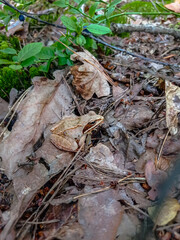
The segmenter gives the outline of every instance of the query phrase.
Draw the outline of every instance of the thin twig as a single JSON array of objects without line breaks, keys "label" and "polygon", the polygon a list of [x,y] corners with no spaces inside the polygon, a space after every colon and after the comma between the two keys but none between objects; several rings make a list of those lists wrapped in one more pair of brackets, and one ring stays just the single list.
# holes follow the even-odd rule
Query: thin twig
[{"label": "thin twig", "polygon": [[[98,193],[106,191],[112,188],[113,187],[109,186],[104,188],[88,193],[85,193],[77,196],[73,198],[75,200],[80,198],[83,197]],[[132,173],[131,175],[129,175],[119,180],[117,183],[120,183],[130,177],[132,177]]]},{"label": "thin twig", "polygon": [[127,205],[128,205],[134,209],[141,213],[147,217],[150,218],[150,216],[146,213],[140,209],[136,206],[133,205],[126,201],[125,201]]},{"label": "thin twig", "polygon": [[62,220],[56,219],[52,219],[54,220],[44,221],[38,222],[30,221],[26,223],[31,224],[37,225],[40,224],[50,224],[59,222]]},{"label": "thin twig", "polygon": [[156,230],[159,231],[168,230],[170,228],[180,226],[180,224],[178,223],[174,223],[176,224],[171,224],[167,226],[158,227]]},{"label": "thin twig", "polygon": [[28,13],[18,9],[18,8],[15,7],[5,0],[0,0],[0,2],[1,2],[13,9],[23,15],[27,17],[35,20],[39,22],[43,23],[47,25],[50,25],[57,28],[66,29],[66,28],[57,24],[49,23],[51,22],[44,21],[37,17],[34,17],[34,14]]},{"label": "thin twig", "polygon": [[158,167],[160,156],[161,158],[162,151],[165,143],[169,134],[170,130],[170,128],[169,128],[165,136],[160,149],[157,159],[155,163],[156,167]]},{"label": "thin twig", "polygon": [[139,58],[147,62],[152,62],[163,65],[164,66],[168,66],[174,68],[180,69],[180,66],[175,64],[172,64],[156,60],[150,58],[144,57],[135,53],[130,52],[124,49],[114,46],[111,45],[107,43],[101,39],[94,36],[90,33],[84,32],[83,30],[82,34],[89,37],[93,39],[97,42],[109,47],[115,50],[120,51],[124,53],[132,56],[135,57]]},{"label": "thin twig", "polygon": [[0,135],[0,139],[1,138],[7,129],[9,125],[11,122],[11,121],[16,113],[17,110],[22,101],[26,96],[32,88],[33,87],[31,87],[27,89],[20,97],[15,103],[8,113],[6,115],[0,125],[1,126],[2,124],[9,115],[14,108],[14,111],[11,116],[6,126],[3,130]]}]

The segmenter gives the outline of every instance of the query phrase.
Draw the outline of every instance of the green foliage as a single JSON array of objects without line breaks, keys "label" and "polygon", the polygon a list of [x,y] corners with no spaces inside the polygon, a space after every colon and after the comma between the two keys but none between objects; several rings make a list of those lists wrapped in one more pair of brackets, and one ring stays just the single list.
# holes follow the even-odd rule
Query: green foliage
[{"label": "green foliage", "polygon": [[41,76],[42,74],[37,67],[33,66],[29,69],[29,75],[31,79],[36,76]]},{"label": "green foliage", "polygon": [[[28,72],[26,69],[22,69],[22,66],[16,62],[17,60],[17,56],[21,56],[22,50],[20,50],[20,46],[18,38],[14,37],[9,37],[9,38],[4,35],[0,34],[0,89],[1,89],[0,93],[0,97],[5,98],[6,98],[12,88],[17,88],[15,89],[20,90],[28,88],[31,84],[31,78],[38,75],[42,75],[37,67],[31,67]],[[28,52],[27,55],[23,57],[25,58],[28,56],[30,56]],[[31,53],[33,49],[29,49]],[[37,48],[36,51],[37,53]]]},{"label": "green foliage", "polygon": [[9,93],[12,88],[17,88],[15,89],[20,90],[28,88],[31,84],[31,83],[29,79],[28,74],[23,70],[14,70],[8,67],[2,67],[4,68],[0,68],[0,89],[4,91],[0,91],[0,95],[2,98],[6,98],[7,97],[6,94],[10,94]]},{"label": "green foliage", "polygon": [[20,62],[24,61],[34,56],[40,52],[43,46],[44,45],[40,42],[35,42],[37,43],[32,43],[28,44],[21,49],[17,56],[17,61]]},{"label": "green foliage", "polygon": [[[19,50],[20,48],[19,42],[18,38],[14,37],[11,37],[9,38],[2,34],[0,34],[0,59],[4,58],[8,60],[11,60],[12,58],[12,56],[8,54],[11,54],[7,52],[7,48],[14,49],[15,49]],[[13,51],[12,49],[11,51]]]},{"label": "green foliage", "polygon": [[[110,25],[112,22],[123,23],[127,23],[130,15],[142,15],[147,17],[161,15],[167,15],[173,13],[163,7],[163,4],[154,3],[156,7],[150,2],[144,1],[134,1],[129,3],[118,5],[123,0],[111,0],[107,2],[102,0],[58,0],[50,4],[49,1],[43,0],[32,0],[28,1],[24,0],[15,0],[15,6],[20,10],[27,11],[29,8],[35,11],[47,9],[52,7],[56,9],[54,13],[40,16],[43,21],[54,22],[60,17],[63,25],[67,28],[66,36],[61,36],[59,40],[63,43],[57,42],[51,46],[47,47],[40,42],[30,43],[20,49],[19,40],[13,37],[10,38],[0,35],[0,87],[8,94],[11,88],[14,87],[19,90],[27,88],[30,84],[30,79],[35,76],[39,75],[46,74],[55,66],[61,68],[65,65],[73,66],[73,63],[70,58],[74,46],[72,42],[89,50],[90,51],[97,49],[97,45],[93,39],[83,36],[83,31],[88,31],[97,36],[105,34],[111,34]],[[6,27],[11,19],[16,19],[19,17],[19,13],[5,5],[3,11],[0,11],[0,19]],[[106,55],[111,53],[110,49],[100,44],[97,44]],[[27,19],[31,24],[35,23],[37,26],[37,20]],[[85,3],[86,9],[82,8]],[[5,97],[1,92],[1,97]],[[43,7],[40,9],[36,8]]]},{"label": "green foliage", "polygon": [[[120,8],[124,11],[132,12],[147,13],[157,12],[157,10],[160,12],[167,12],[160,7],[161,6],[156,5],[156,10],[154,6],[151,2],[141,1],[134,1],[129,3],[128,3],[121,7],[123,8]],[[147,17],[147,14],[146,15]]]}]

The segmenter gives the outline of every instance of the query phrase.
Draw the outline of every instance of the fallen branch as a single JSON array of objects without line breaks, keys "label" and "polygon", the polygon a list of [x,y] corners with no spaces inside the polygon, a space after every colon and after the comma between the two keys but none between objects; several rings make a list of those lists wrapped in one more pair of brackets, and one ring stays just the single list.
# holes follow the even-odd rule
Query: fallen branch
[{"label": "fallen branch", "polygon": [[26,16],[27,17],[35,20],[39,22],[43,23],[47,25],[50,25],[54,27],[62,29],[66,29],[66,28],[57,24],[55,24],[45,21],[42,20],[38,17],[33,16],[37,14],[28,13],[18,9],[9,3],[8,1],[4,0],[0,0],[0,2],[1,2],[7,6],[8,6],[18,12],[22,15]]},{"label": "fallen branch", "polygon": [[107,43],[101,39],[96,37],[90,33],[84,32],[83,30],[82,34],[91,38],[95,40],[95,41],[100,43],[113,49],[124,53],[132,56],[135,57],[139,58],[147,62],[152,62],[163,65],[164,66],[168,66],[172,68],[180,69],[180,66],[176,64],[172,64],[164,62],[158,61],[160,60],[155,60],[150,58],[144,57],[135,53],[127,51],[127,50],[119,48],[119,47],[114,46]]},{"label": "fallen branch", "polygon": [[111,29],[114,33],[119,34],[123,32],[144,32],[154,34],[166,34],[174,36],[176,38],[180,38],[180,30],[176,30],[169,28],[157,26],[149,25],[140,25],[122,24],[117,24],[113,23],[112,25],[111,23]]}]

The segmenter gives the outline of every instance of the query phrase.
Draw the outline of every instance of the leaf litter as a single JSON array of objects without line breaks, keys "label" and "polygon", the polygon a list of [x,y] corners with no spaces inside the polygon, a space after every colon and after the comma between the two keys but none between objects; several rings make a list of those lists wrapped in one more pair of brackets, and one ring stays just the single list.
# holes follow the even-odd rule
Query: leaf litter
[{"label": "leaf litter", "polygon": [[[179,151],[179,87],[168,81],[172,78],[178,79],[178,72],[173,72],[159,65],[150,63],[144,64],[141,60],[120,54],[113,56],[106,56],[99,54],[98,61],[90,52],[84,51],[71,56],[73,61],[77,60],[82,63],[71,67],[73,78],[72,84],[65,71],[54,71],[54,81],[43,77],[37,77],[32,80],[33,86],[25,98],[21,101],[17,110],[17,118],[10,132],[5,134],[0,144],[0,155],[2,159],[1,169],[1,181],[6,188],[5,203],[1,202],[1,239],[34,239],[66,239],[130,239],[138,234],[138,229],[144,228],[145,236],[149,235],[142,222],[153,220],[156,233],[162,240],[168,233],[176,239],[179,233],[175,227],[178,223],[179,209],[179,198],[178,194],[180,187],[179,180],[174,176],[174,183],[164,200],[162,206],[157,207],[161,192],[161,183],[170,178],[174,163]],[[50,129],[64,117],[77,113],[77,109],[81,110],[80,115],[93,111],[100,115],[104,116],[104,123],[86,137],[85,146],[76,153],[67,152],[56,148],[50,141]],[[179,58],[177,52],[172,50],[172,46],[178,46],[178,40],[176,41],[170,36],[155,36],[143,33],[132,33],[130,38],[118,39],[120,45],[127,46],[130,50],[149,57],[156,58],[163,56],[169,61],[177,63]],[[159,213],[155,219],[152,214],[153,209],[157,209]],[[153,223],[149,222],[149,226],[153,240]],[[3,103],[6,109],[2,111],[3,117],[7,111],[7,104]],[[165,226],[163,232],[156,226]],[[72,96],[76,96],[76,107],[73,101]],[[116,81],[114,85],[112,79]]]}]

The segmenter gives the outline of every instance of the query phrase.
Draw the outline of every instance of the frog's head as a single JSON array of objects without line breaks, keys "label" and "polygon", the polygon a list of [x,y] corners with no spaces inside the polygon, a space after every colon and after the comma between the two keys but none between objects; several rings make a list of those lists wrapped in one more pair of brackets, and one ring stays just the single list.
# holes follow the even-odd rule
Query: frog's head
[{"label": "frog's head", "polygon": [[87,116],[87,120],[88,120],[86,125],[83,130],[83,133],[88,133],[92,131],[98,126],[103,123],[104,119],[104,117],[95,113],[94,111],[90,111],[89,113],[84,116]]}]

